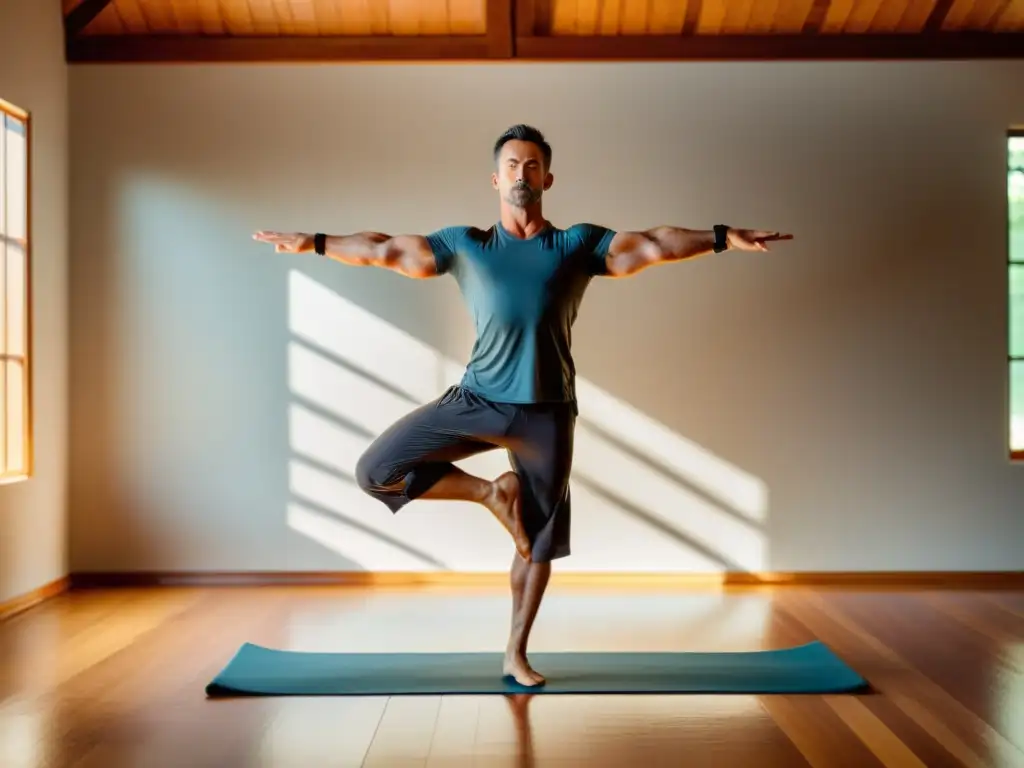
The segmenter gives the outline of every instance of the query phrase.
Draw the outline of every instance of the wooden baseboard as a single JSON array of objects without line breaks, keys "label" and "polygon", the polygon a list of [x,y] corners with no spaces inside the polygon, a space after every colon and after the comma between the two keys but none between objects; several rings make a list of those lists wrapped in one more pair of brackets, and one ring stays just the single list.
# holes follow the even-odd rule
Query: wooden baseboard
[{"label": "wooden baseboard", "polygon": [[70,588],[71,580],[69,576],[65,576],[23,595],[11,599],[0,604],[0,621],[7,619],[66,591]]},{"label": "wooden baseboard", "polygon": [[[559,572],[556,568],[551,577],[552,586],[615,588],[629,587],[640,588],[715,589],[730,587],[807,587],[912,588],[965,589],[1024,589],[1024,571],[966,572],[879,572],[655,573],[589,572]],[[159,586],[242,586],[246,587],[280,585],[300,586],[411,587],[491,587],[508,585],[508,572],[120,572],[72,573],[71,589]]]}]

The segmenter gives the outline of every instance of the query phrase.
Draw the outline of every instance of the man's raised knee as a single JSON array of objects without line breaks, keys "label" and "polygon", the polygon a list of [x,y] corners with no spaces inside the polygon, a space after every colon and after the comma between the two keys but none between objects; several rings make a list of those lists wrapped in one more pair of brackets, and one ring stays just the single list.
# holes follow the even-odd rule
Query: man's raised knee
[{"label": "man's raised knee", "polygon": [[359,488],[371,495],[390,494],[402,490],[403,484],[402,477],[396,480],[393,476],[395,470],[376,459],[369,451],[360,456],[355,468],[355,479]]},{"label": "man's raised knee", "polygon": [[376,463],[367,451],[360,456],[357,462],[355,469],[355,479],[359,488],[368,493],[372,492],[380,486],[374,481],[379,471]]}]

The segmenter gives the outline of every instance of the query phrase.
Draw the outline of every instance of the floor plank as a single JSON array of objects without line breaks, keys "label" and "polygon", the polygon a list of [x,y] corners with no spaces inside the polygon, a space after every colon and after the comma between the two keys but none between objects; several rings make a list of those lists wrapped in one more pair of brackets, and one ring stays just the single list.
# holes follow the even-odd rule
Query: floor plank
[{"label": "floor plank", "polygon": [[0,623],[0,766],[16,768],[151,766],[527,766],[678,766],[683,755],[686,766],[929,766],[1024,766],[1024,593],[1007,592],[776,587],[683,592],[569,588],[551,589],[533,633],[532,650],[740,650],[784,647],[819,638],[871,681],[873,692],[859,696],[462,696],[205,699],[203,688],[244,641],[300,650],[377,651],[495,650],[503,648],[509,620],[508,597],[500,588],[277,587],[102,589],[67,593]]}]

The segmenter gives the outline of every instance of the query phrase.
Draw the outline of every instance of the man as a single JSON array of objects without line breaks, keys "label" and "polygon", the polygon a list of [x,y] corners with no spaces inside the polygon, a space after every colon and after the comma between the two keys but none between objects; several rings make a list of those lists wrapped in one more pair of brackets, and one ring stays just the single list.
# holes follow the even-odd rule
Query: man
[{"label": "man", "polygon": [[[469,226],[447,227],[426,236],[365,232],[344,236],[259,231],[254,237],[288,253],[314,252],[349,265],[383,267],[415,279],[453,274],[474,320],[477,336],[463,379],[435,400],[412,411],[378,437],[359,460],[355,474],[360,487],[396,513],[414,498],[474,501],[489,510],[511,536],[516,549],[511,570],[512,626],[502,673],[529,687],[545,682],[526,660],[528,637],[549,580],[552,560],[570,555],[570,475],[576,414],[575,370],[571,350],[571,330],[586,288],[594,276],[625,278],[653,265],[672,263],[731,248],[765,252],[769,241],[790,238],[777,232],[735,229],[719,225],[707,231],[664,226],[645,231],[617,232],[592,224],[578,224],[563,231],[542,216],[542,196],[552,185],[552,149],[539,130],[519,124],[506,131],[495,143],[492,185],[499,194],[500,220],[487,230]],[[507,450],[512,470],[490,481],[473,476],[454,466],[454,462],[496,447]]]}]

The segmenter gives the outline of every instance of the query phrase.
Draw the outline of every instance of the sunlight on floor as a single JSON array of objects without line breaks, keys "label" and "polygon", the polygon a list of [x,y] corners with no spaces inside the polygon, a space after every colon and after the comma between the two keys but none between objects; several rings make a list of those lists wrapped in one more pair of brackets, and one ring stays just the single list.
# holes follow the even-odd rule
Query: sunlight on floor
[{"label": "sunlight on floor", "polygon": [[[288,350],[289,388],[296,399],[290,404],[289,425],[292,451],[290,478],[293,500],[288,509],[289,526],[371,571],[419,570],[505,571],[512,550],[505,534],[491,518],[474,505],[458,502],[420,502],[395,516],[357,488],[353,480],[356,461],[375,436],[410,409],[435,398],[460,379],[465,366],[347,300],[295,269],[289,273],[289,323],[293,337]],[[709,573],[764,570],[766,544],[763,529],[769,511],[765,483],[696,445],[582,378],[578,379],[580,407],[573,475],[573,555],[565,570]],[[504,451],[494,451],[459,463],[466,471],[491,477],[509,468]]]}]

